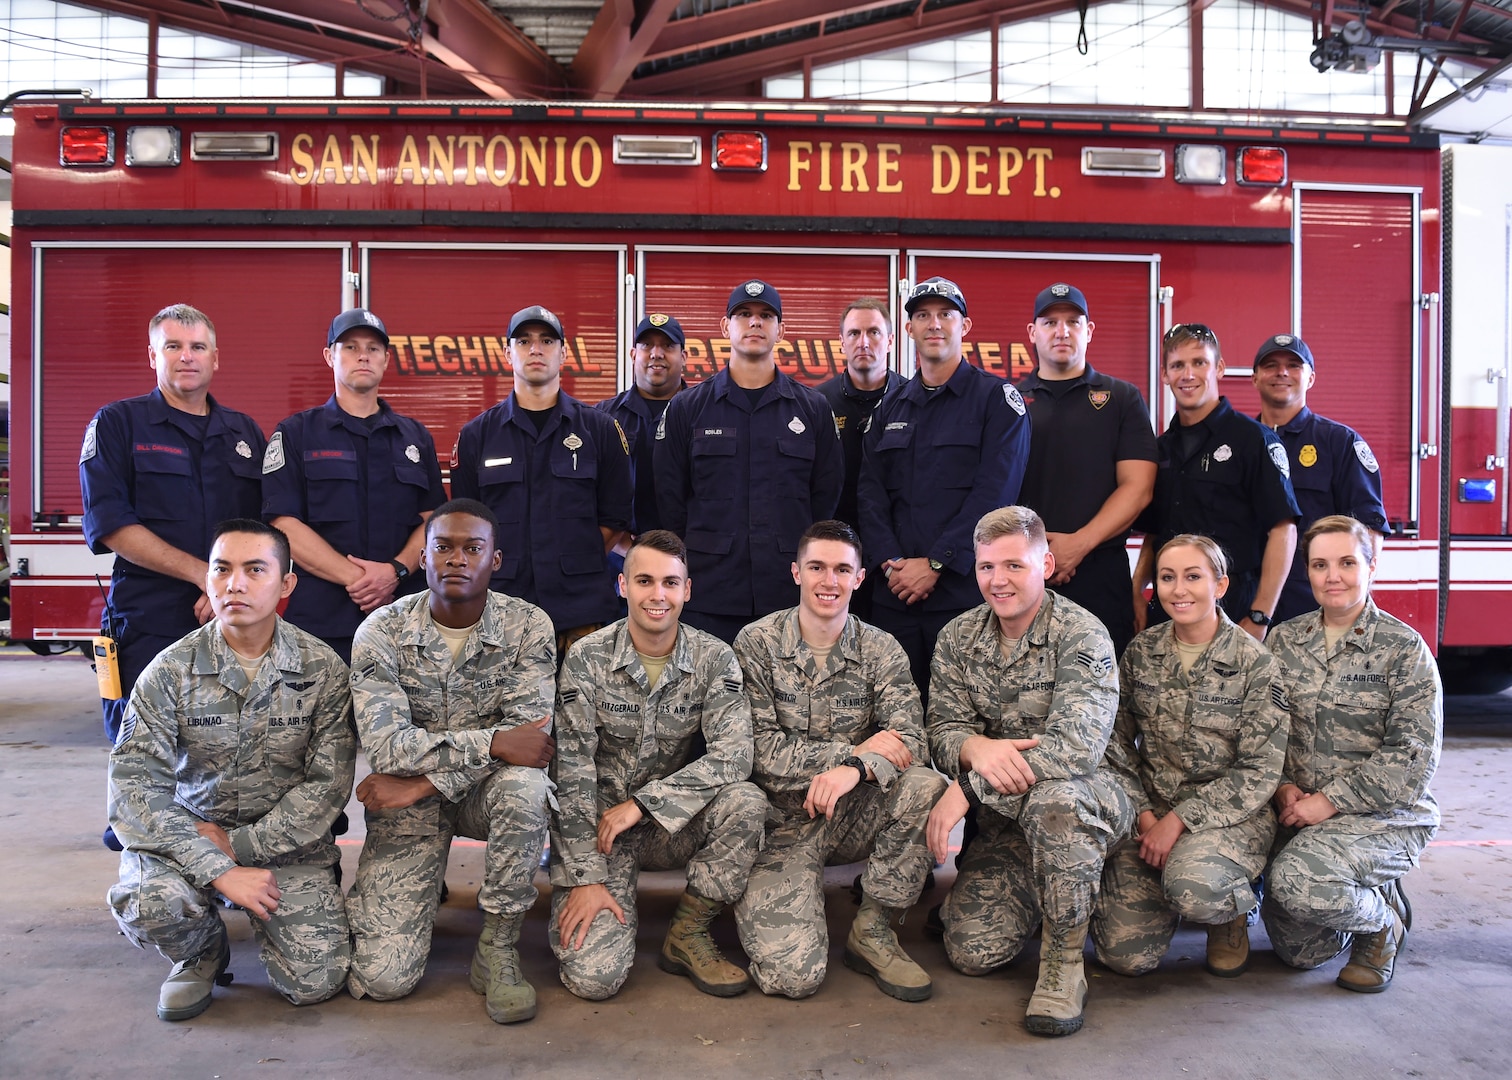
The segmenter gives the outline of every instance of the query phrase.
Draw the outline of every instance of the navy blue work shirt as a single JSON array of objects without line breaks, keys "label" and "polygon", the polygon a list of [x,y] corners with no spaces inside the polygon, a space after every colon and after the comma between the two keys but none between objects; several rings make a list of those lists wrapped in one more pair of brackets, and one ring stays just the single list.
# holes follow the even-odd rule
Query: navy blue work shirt
[{"label": "navy blue work shirt", "polygon": [[1212,537],[1228,554],[1230,584],[1223,605],[1233,618],[1242,618],[1250,609],[1270,529],[1299,515],[1285,450],[1275,433],[1258,422],[1236,412],[1222,396],[1214,410],[1194,426],[1202,430],[1188,455],[1184,450],[1180,413],[1173,416],[1167,430],[1157,439],[1158,465],[1154,498],[1135,523],[1136,530],[1156,536],[1157,549],[1177,534],[1192,533]]},{"label": "navy blue work shirt", "polygon": [[1387,535],[1392,532],[1386,518],[1378,463],[1367,442],[1348,426],[1318,415],[1305,406],[1290,422],[1273,429],[1288,453],[1292,486],[1302,516],[1298,524],[1298,544],[1293,563],[1274,617],[1279,622],[1316,609],[1318,605],[1308,581],[1302,535],[1319,518],[1335,514],[1350,515],[1374,531]]},{"label": "navy blue work shirt", "polygon": [[964,609],[982,603],[975,577],[973,532],[982,515],[1018,500],[1030,449],[1031,425],[1023,398],[1012,385],[962,360],[946,383],[928,390],[918,374],[874,413],[864,439],[864,454],[858,494],[861,535],[868,565],[873,568],[890,559],[927,557],[943,565],[936,587],[928,598],[908,606],[880,583],[874,594],[876,606],[930,612]]},{"label": "navy blue work shirt", "polygon": [[[251,416],[223,407],[207,394],[208,415],[200,418],[173,408],[156,388],[149,394],[114,402],[99,409],[86,432],[79,463],[86,541],[96,555],[110,551],[103,539],[123,526],[142,525],[170,546],[207,561],[216,524],[230,518],[258,518],[261,505],[261,467],[266,439]],[[120,631],[175,639],[199,627],[193,609],[205,587],[137,566],[118,554],[112,574],[110,605]]]},{"label": "navy blue work shirt", "polygon": [[863,451],[863,437],[867,422],[883,400],[897,394],[905,382],[896,372],[888,371],[883,386],[875,391],[863,391],[856,388],[847,371],[842,370],[839,374],[814,388],[829,402],[840,436],[845,462],[845,479],[835,516],[859,531],[858,499],[857,495]]},{"label": "navy blue work shirt", "polygon": [[799,536],[812,522],[833,516],[843,483],[844,465],[834,418],[824,398],[780,371],[754,400],[724,371],[673,398],[655,435],[654,464],[662,525],[682,536],[689,550],[689,575],[694,584],[688,609],[713,615],[757,617],[797,603],[798,591],[791,574]]},{"label": "navy blue work shirt", "polygon": [[451,474],[452,497],[478,499],[493,510],[499,520],[500,569],[491,578],[491,588],[535,604],[548,613],[558,633],[594,623],[608,623],[619,616],[615,580],[606,557],[601,526],[618,532],[631,528],[632,489],[628,443],[614,418],[562,392],[539,433],[513,394],[466,423],[458,437]]},{"label": "navy blue work shirt", "polygon": [[[446,500],[433,438],[421,422],[396,413],[380,398],[378,414],[367,418],[354,417],[341,408],[334,394],[323,406],[294,414],[277,425],[263,459],[262,516],[268,521],[284,515],[302,520],[338,553],[378,562],[390,561],[401,552],[426,513]],[[284,613],[289,621],[320,638],[351,638],[365,616],[343,586],[303,571]],[[424,589],[425,575],[421,571],[400,582],[400,595]]]},{"label": "navy blue work shirt", "polygon": [[[663,527],[656,501],[653,450],[655,432],[671,399],[655,401],[646,398],[633,386],[619,394],[596,404],[595,408],[606,413],[619,422],[630,447],[632,475],[634,485],[633,530],[636,534]],[[686,389],[685,381],[679,393]]]}]

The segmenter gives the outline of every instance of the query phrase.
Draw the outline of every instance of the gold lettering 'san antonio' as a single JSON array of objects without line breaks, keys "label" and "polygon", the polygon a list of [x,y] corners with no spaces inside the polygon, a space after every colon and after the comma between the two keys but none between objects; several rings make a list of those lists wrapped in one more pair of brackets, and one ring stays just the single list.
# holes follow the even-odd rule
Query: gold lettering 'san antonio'
[{"label": "gold lettering 'san antonio'", "polygon": [[495,186],[594,188],[603,175],[604,151],[595,137],[478,135],[405,134],[401,140],[376,134],[324,135],[301,131],[290,140],[287,176],[299,186],[329,184]]}]

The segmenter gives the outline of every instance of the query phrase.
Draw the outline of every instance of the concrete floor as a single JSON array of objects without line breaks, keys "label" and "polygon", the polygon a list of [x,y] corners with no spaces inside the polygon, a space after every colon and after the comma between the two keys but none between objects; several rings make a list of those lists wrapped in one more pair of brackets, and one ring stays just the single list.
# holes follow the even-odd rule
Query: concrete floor
[{"label": "concrete floor", "polygon": [[[1043,1040],[1025,1033],[1021,1016],[1037,972],[1036,947],[999,974],[975,980],[952,971],[938,942],[922,936],[923,909],[941,899],[953,875],[946,870],[903,930],[905,946],[935,976],[935,996],[921,1005],[896,1002],[838,962],[853,905],[846,887],[854,870],[830,871],[832,965],[826,985],[810,1000],[714,999],[655,968],[654,957],[682,884],[675,874],[648,875],[642,883],[642,934],[635,972],[616,999],[596,1004],[576,1000],[561,987],[546,940],[546,884],[521,948],[526,972],[539,991],[540,1014],[525,1025],[497,1027],[467,985],[467,964],[482,919],[474,905],[481,860],[477,846],[454,847],[431,963],[418,990],[405,1001],[383,1004],[339,998],[296,1010],[268,988],[243,915],[228,912],[236,980],[201,1018],[173,1025],[156,1020],[153,1006],[168,963],[131,947],[118,934],[102,899],[116,872],[116,858],[101,846],[106,755],[90,669],[79,655],[42,660],[8,648],[0,655],[0,1077],[363,1077],[458,1075],[585,1077],[962,1077],[1012,1074],[1038,1077],[1508,1077],[1512,1067],[1512,697],[1452,699],[1443,761],[1433,787],[1445,814],[1442,832],[1408,883],[1416,921],[1395,985],[1383,996],[1350,995],[1332,984],[1341,960],[1313,973],[1292,973],[1273,958],[1261,929],[1251,931],[1257,954],[1243,978],[1222,981],[1204,974],[1202,932],[1183,929],[1159,972],[1138,981],[1115,976],[1088,960],[1091,989],[1085,1030],[1069,1039]],[[726,948],[739,958],[727,915],[720,923]],[[359,853],[354,843],[343,849],[349,882]]]}]

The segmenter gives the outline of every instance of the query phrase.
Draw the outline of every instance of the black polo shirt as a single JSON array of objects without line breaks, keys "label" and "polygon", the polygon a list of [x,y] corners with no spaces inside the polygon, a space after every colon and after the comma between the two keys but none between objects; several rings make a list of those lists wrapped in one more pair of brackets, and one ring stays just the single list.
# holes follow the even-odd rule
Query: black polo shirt
[{"label": "black polo shirt", "polygon": [[[1072,533],[1083,527],[1096,515],[1117,487],[1116,467],[1119,460],[1157,461],[1156,439],[1144,398],[1133,384],[1098,372],[1089,364],[1081,375],[1067,380],[1043,380],[1036,371],[1017,384],[1028,407],[1031,424],[1030,452],[1019,501],[1039,513],[1049,533]],[[1098,545],[1103,548],[1123,548],[1128,532]]]},{"label": "black polo shirt", "polygon": [[[1216,539],[1230,558],[1231,594],[1241,580],[1257,578],[1269,530],[1282,521],[1297,519],[1300,513],[1290,481],[1290,468],[1284,445],[1269,428],[1233,410],[1226,398],[1220,398],[1217,407],[1195,426],[1201,433],[1186,453],[1179,412],[1158,440],[1158,467],[1154,499],[1137,521],[1134,528],[1157,537],[1157,547],[1180,533],[1196,533]],[[1235,596],[1233,601],[1247,605],[1251,597]]]},{"label": "black polo shirt", "polygon": [[830,404],[840,435],[845,462],[845,479],[836,513],[837,518],[859,530],[857,489],[862,457],[862,438],[867,421],[886,398],[890,398],[898,392],[904,381],[896,372],[888,371],[882,388],[871,391],[860,390],[855,387],[847,371],[842,371],[833,378],[814,387]]}]

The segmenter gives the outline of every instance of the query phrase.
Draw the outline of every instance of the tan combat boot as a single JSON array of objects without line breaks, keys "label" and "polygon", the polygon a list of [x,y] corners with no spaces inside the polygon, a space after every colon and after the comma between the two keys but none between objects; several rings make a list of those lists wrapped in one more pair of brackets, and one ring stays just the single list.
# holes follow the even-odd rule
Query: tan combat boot
[{"label": "tan combat boot", "polygon": [[471,964],[470,985],[475,992],[484,995],[487,1013],[495,1023],[506,1024],[529,1020],[537,1014],[536,990],[521,974],[519,956],[516,947],[525,913],[503,914],[485,913],[483,926]]},{"label": "tan combat boot", "polygon": [[843,963],[850,969],[872,977],[884,993],[897,999],[910,1002],[927,1000],[932,994],[932,982],[926,972],[903,951],[890,924],[892,911],[864,894],[849,932],[843,955]]},{"label": "tan combat boot", "polygon": [[1250,954],[1247,913],[1227,923],[1211,924],[1206,927],[1207,939],[1205,967],[1209,973],[1219,977],[1232,978],[1243,974],[1247,968]]},{"label": "tan combat boot", "polygon": [[1048,1036],[1065,1036],[1077,1032],[1083,1025],[1083,1011],[1087,993],[1083,956],[1088,927],[1086,919],[1073,925],[1052,923],[1047,917],[1042,923],[1041,959],[1038,979],[1026,1011],[1026,1027],[1033,1034]]},{"label": "tan combat boot", "polygon": [[1381,929],[1371,934],[1355,934],[1349,960],[1336,979],[1336,984],[1344,989],[1361,993],[1380,993],[1387,989],[1393,977],[1395,960],[1404,944],[1411,922],[1411,907],[1398,880],[1379,887],[1388,908],[1389,923]]},{"label": "tan combat boot", "polygon": [[700,991],[714,996],[729,997],[739,995],[748,988],[750,980],[745,972],[724,958],[710,936],[710,927],[714,919],[726,906],[722,903],[702,898],[685,891],[679,902],[658,959],[658,966],[666,972],[689,977]]},{"label": "tan combat boot", "polygon": [[212,1003],[212,985],[228,985],[232,978],[224,973],[231,957],[227,935],[223,923],[219,928],[215,943],[198,956],[176,963],[161,986],[157,1014],[163,1021],[178,1021],[190,1019],[203,1013]]}]

